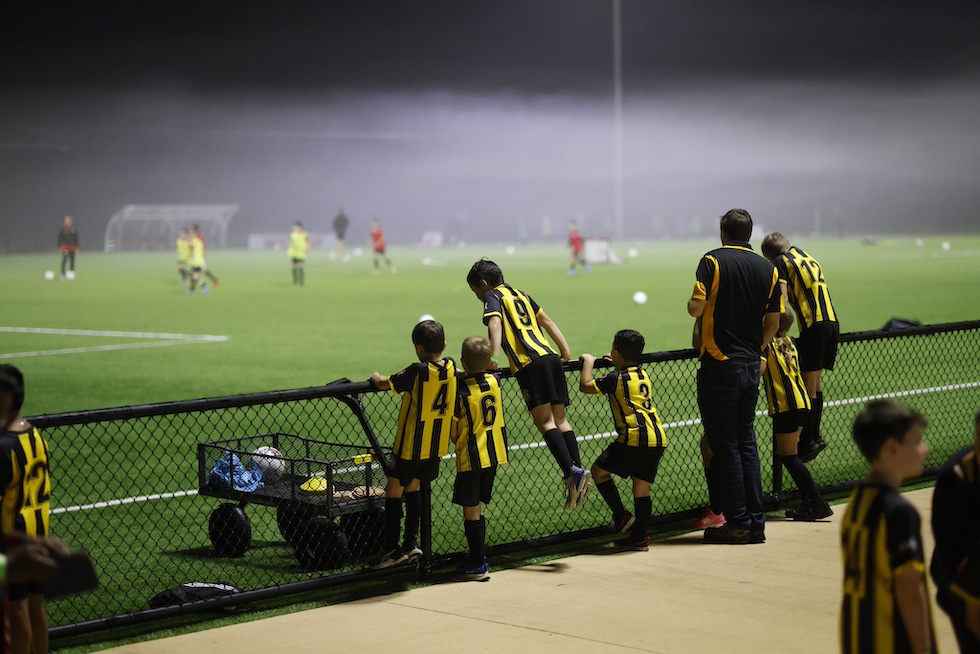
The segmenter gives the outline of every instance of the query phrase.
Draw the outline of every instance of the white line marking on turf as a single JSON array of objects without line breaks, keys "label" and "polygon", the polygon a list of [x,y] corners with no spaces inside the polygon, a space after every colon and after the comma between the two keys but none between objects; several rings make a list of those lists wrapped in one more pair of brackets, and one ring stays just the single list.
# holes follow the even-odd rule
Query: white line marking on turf
[{"label": "white line marking on turf", "polygon": [[[879,394],[865,397],[825,402],[825,406],[843,406],[862,403],[872,400],[913,396],[946,391],[967,389],[980,387],[980,381],[927,388]],[[57,508],[51,510],[51,514],[65,513],[104,508],[159,499],[168,499],[198,495],[198,490],[171,492],[101,502],[85,505]],[[664,429],[700,425],[701,419],[689,419],[663,424]],[[536,449],[547,446],[542,440],[530,443],[510,446],[509,451]],[[578,441],[591,441],[616,436],[613,431],[576,437]],[[757,411],[756,416],[766,416],[768,411]],[[448,454],[443,459],[454,459],[456,454]],[[342,471],[356,470],[360,468],[349,468]]]},{"label": "white line marking on turf", "polygon": [[145,339],[153,341],[148,343],[133,343],[36,351],[8,353],[0,353],[0,358],[17,358],[119,350],[203,343],[223,342],[229,340],[230,336],[203,335],[137,332],[84,330],[0,326],[0,332],[91,337],[115,337]]}]

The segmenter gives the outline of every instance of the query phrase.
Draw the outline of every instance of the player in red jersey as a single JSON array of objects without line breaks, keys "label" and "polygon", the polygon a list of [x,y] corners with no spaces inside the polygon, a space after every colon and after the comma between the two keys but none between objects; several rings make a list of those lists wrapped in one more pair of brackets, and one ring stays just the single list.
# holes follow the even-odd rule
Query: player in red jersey
[{"label": "player in red jersey", "polygon": [[396,269],[389,258],[386,253],[386,243],[383,231],[377,218],[373,218],[371,222],[371,237],[373,252],[373,263],[374,267],[373,274],[380,274],[380,263],[383,259],[390,273],[395,273]]},{"label": "player in red jersey", "polygon": [[586,273],[590,272],[591,266],[586,262],[584,254],[584,239],[578,228],[577,222],[573,221],[570,223],[568,244],[571,250],[569,267],[567,275],[572,276],[576,274],[576,265],[581,265],[583,269]]}]

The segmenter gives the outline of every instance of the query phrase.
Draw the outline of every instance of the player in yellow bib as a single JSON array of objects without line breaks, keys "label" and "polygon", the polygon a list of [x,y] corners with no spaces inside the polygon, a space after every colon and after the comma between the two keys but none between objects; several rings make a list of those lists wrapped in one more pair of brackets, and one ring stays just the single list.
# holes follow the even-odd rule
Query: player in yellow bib
[{"label": "player in yellow bib", "polygon": [[177,270],[181,279],[181,283],[186,286],[189,280],[191,264],[191,244],[188,229],[182,229],[175,243],[175,250],[177,257]]},{"label": "player in yellow bib", "polygon": [[310,244],[310,238],[308,233],[303,228],[302,221],[295,221],[290,237],[290,243],[288,251],[288,255],[292,262],[292,267],[293,285],[303,287],[305,274],[304,267],[307,254]]},{"label": "player in yellow bib", "polygon": [[205,257],[205,245],[203,237],[197,224],[193,224],[190,231],[191,267],[191,280],[189,294],[194,294],[197,285],[200,280],[202,284],[201,294],[206,294],[210,291],[211,287],[207,282],[200,279],[202,274],[212,281],[215,288],[219,286],[219,281],[215,275],[208,270]]}]

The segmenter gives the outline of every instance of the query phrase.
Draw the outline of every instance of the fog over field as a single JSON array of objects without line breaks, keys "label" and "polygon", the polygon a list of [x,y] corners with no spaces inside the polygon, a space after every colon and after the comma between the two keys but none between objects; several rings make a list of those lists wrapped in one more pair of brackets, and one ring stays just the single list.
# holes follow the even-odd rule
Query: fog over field
[{"label": "fog over field", "polygon": [[[0,65],[0,253],[51,249],[62,215],[74,215],[85,249],[100,249],[108,218],[125,204],[238,204],[228,242],[243,247],[250,232],[286,232],[293,220],[303,220],[310,231],[324,233],[341,205],[352,219],[350,240],[366,239],[369,218],[381,217],[392,243],[409,244],[431,229],[468,242],[561,239],[571,218],[584,223],[586,234],[638,239],[684,237],[714,233],[716,216],[734,206],[744,207],[770,229],[831,234],[977,230],[980,168],[980,56],[971,6],[949,3],[842,3],[708,2],[695,4],[624,0],[621,5],[622,99],[621,191],[617,191],[616,116],[614,98],[614,3],[538,1],[481,5],[455,2],[371,3],[299,2],[280,7],[225,2],[74,5],[67,9],[23,8]],[[622,198],[621,223],[617,224],[616,197]]]}]

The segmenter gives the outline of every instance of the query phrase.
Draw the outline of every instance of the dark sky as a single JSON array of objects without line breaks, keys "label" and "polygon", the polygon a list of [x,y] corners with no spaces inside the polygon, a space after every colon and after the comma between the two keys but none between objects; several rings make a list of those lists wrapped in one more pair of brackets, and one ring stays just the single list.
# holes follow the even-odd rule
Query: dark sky
[{"label": "dark sky", "polygon": [[[506,240],[522,222],[535,234],[544,214],[560,225],[577,216],[593,233],[611,230],[614,201],[612,3],[598,0],[474,2],[174,2],[29,3],[5,15],[0,81],[0,250],[45,249],[63,214],[72,213],[95,242],[111,214],[128,203],[238,203],[242,208],[232,227],[233,242],[243,243],[248,232],[284,231],[295,218],[322,232],[340,204],[363,229],[372,214],[384,219],[395,242],[413,242],[424,229],[455,229],[465,238]],[[626,235],[644,238],[706,226],[731,206],[744,206],[767,226],[808,231],[818,210],[825,230],[840,223],[851,233],[912,230],[922,222],[952,230],[975,226],[980,166],[980,27],[973,4],[944,2],[622,1],[624,120],[624,224]]]}]

